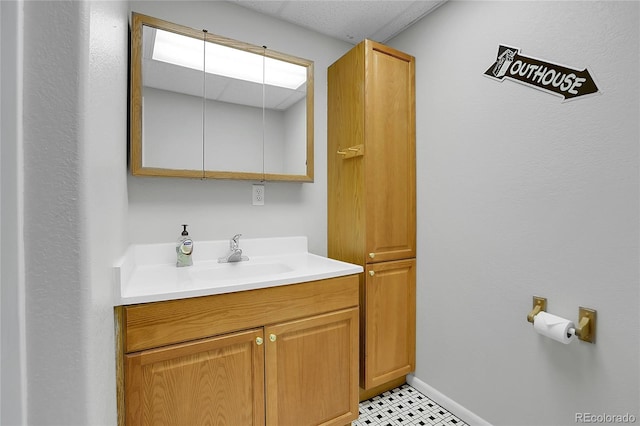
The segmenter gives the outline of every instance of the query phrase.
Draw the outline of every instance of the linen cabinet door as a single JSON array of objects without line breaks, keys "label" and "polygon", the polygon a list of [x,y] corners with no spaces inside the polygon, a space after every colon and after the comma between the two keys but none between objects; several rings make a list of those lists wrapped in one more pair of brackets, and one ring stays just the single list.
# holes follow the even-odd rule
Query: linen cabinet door
[{"label": "linen cabinet door", "polygon": [[358,418],[358,307],[276,325],[265,327],[266,377],[266,399],[267,425],[274,426],[337,425],[342,426]]},{"label": "linen cabinet door", "polygon": [[366,240],[365,254],[367,263],[413,258],[416,254],[415,246],[416,240],[415,142],[414,57],[383,45],[368,41],[366,52],[367,74],[365,86],[365,166]]},{"label": "linen cabinet door", "polygon": [[125,358],[126,425],[147,425],[264,425],[264,358],[263,331],[262,328],[129,354]]},{"label": "linen cabinet door", "polygon": [[365,269],[364,320],[364,363],[361,373],[361,386],[366,390],[406,375],[415,369],[415,340],[416,320],[415,307],[416,301],[415,286],[416,280],[415,259],[401,261],[387,262],[370,265]]}]

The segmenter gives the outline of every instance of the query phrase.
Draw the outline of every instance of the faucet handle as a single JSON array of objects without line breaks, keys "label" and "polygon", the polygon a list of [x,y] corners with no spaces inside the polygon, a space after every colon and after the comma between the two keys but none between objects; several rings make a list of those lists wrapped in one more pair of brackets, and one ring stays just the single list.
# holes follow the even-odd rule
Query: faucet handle
[{"label": "faucet handle", "polygon": [[243,234],[237,234],[233,236],[230,242],[230,248],[233,249],[237,249],[239,245],[239,240],[242,235]]}]

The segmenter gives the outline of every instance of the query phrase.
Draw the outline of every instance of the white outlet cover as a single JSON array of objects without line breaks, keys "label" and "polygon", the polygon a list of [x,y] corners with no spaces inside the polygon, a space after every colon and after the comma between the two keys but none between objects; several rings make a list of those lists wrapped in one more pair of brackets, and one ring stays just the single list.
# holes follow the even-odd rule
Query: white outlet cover
[{"label": "white outlet cover", "polygon": [[255,205],[264,205],[265,197],[265,192],[264,185],[260,184],[253,184],[252,187],[252,204]]}]

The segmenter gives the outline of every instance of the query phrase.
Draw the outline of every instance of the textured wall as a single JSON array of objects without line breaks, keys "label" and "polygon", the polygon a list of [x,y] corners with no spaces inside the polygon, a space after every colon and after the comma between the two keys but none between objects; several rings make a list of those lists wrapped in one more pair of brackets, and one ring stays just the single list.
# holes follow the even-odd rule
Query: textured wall
[{"label": "textured wall", "polygon": [[127,26],[128,4],[123,2],[24,2],[24,262],[26,319],[25,324],[26,356],[27,424],[86,425],[111,425],[116,423],[113,318],[112,264],[126,247],[126,172]]},{"label": "textured wall", "polygon": [[22,271],[23,256],[22,229],[22,186],[21,124],[22,116],[20,112],[22,79],[20,73],[22,66],[20,51],[21,41],[21,11],[16,2],[0,2],[0,67],[0,140],[0,281],[0,319],[1,323],[0,338],[0,424],[22,424],[25,416],[24,411],[25,390],[24,381],[24,283]]},{"label": "textured wall", "polygon": [[91,1],[88,16],[90,24],[89,32],[80,34],[89,37],[82,42],[90,53],[86,64],[85,83],[82,100],[83,105],[82,138],[80,146],[82,182],[81,191],[81,204],[87,220],[84,236],[87,240],[86,267],[89,280],[81,284],[83,291],[83,331],[86,336],[84,355],[87,360],[87,368],[82,378],[87,384],[87,404],[84,408],[87,412],[87,425],[116,425],[113,305],[113,264],[122,254],[128,245],[127,226],[128,199],[127,194],[127,92],[128,70],[128,3],[123,1]]},{"label": "textured wall", "polygon": [[[639,193],[638,181],[639,109],[639,2],[474,2],[454,1],[446,4],[389,43],[416,56],[417,103],[418,253],[418,313],[417,378],[495,425],[575,425],[575,413],[633,414],[639,419],[639,281],[638,277]],[[523,54],[578,68],[588,67],[601,87],[602,95],[562,103],[562,99],[511,81],[497,82],[482,75],[494,63],[499,43],[519,47]],[[598,337],[595,345],[577,341],[567,346],[537,335],[525,318],[533,295],[548,297],[548,312],[576,320],[579,305],[598,309]]]},{"label": "textured wall", "polygon": [[81,169],[79,148],[81,137],[80,123],[82,64],[87,52],[77,48],[79,33],[85,31],[87,23],[83,16],[84,11],[73,3],[49,2],[25,3],[24,43],[25,47],[24,72],[24,165],[25,169],[24,186],[25,285],[27,365],[27,423],[32,424],[79,424],[86,421],[86,411],[76,409],[87,405],[87,385],[83,372],[87,366],[83,352],[86,336],[83,331],[83,285],[87,280],[86,270],[82,266],[85,261],[86,243],[83,237],[85,221],[80,203]]}]

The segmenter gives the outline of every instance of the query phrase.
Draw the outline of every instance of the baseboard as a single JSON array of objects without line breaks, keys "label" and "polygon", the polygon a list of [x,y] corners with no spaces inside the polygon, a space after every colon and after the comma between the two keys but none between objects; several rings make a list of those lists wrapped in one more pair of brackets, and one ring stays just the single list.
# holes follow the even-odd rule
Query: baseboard
[{"label": "baseboard", "polygon": [[491,424],[466,408],[414,376],[411,374],[406,377],[407,383],[426,396],[446,409],[450,411],[456,416],[471,426],[492,426]]}]

